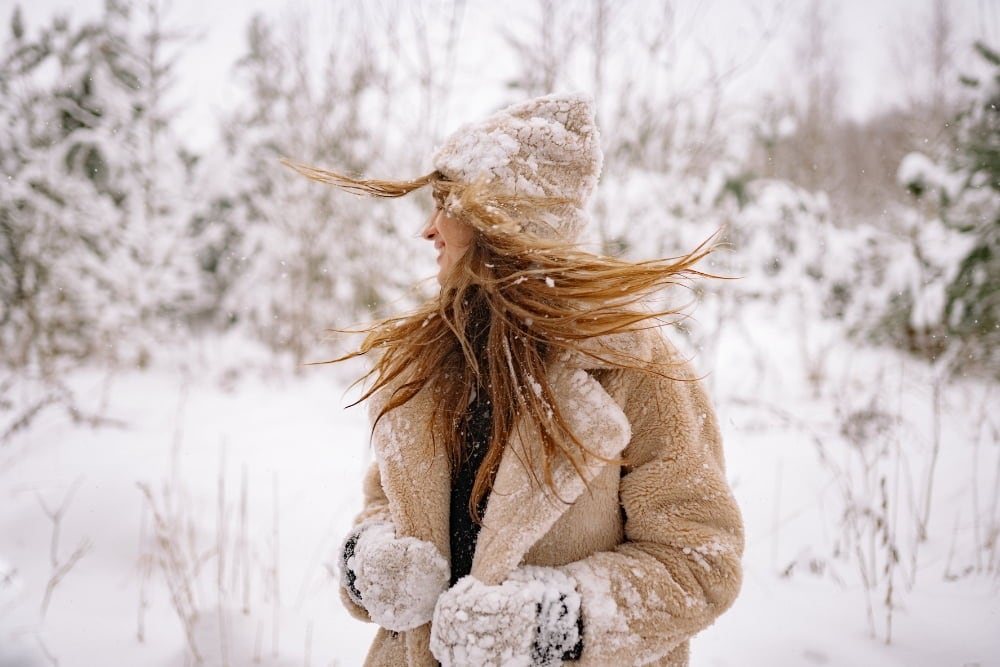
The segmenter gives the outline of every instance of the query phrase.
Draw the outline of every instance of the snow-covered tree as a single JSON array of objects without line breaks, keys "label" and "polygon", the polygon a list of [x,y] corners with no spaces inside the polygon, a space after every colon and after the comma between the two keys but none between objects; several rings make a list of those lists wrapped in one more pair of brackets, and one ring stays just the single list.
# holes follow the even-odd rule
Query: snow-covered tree
[{"label": "snow-covered tree", "polygon": [[166,331],[158,325],[168,316],[180,316],[194,297],[193,253],[186,245],[186,214],[182,205],[186,171],[175,142],[170,138],[162,96],[170,65],[162,62],[162,36],[154,20],[143,30],[128,3],[108,0],[102,17],[78,27],[59,17],[33,37],[28,35],[18,10],[14,11],[0,58],[0,157],[5,181],[0,207],[2,239],[0,281],[4,304],[0,319],[4,363],[16,367],[35,366],[52,371],[59,360],[93,358],[129,363],[144,363]]},{"label": "snow-covered tree", "polygon": [[963,184],[956,202],[948,210],[945,221],[972,241],[972,248],[962,259],[957,274],[946,290],[945,317],[951,332],[964,342],[963,361],[971,365],[985,363],[992,373],[1000,374],[1000,53],[979,42],[976,49],[991,69],[982,80],[967,79],[967,84],[977,92],[967,110],[959,117],[957,151],[955,155],[957,172],[963,176]]},{"label": "snow-covered tree", "polygon": [[[92,129],[103,121],[93,102],[93,92],[104,80],[78,74],[84,69],[99,31],[95,25],[72,31],[67,21],[58,18],[33,39],[28,37],[19,9],[15,9],[10,23],[10,39],[4,41],[0,82],[0,151],[4,180],[4,195],[0,201],[0,227],[3,237],[0,288],[3,294],[0,320],[4,363],[18,368],[34,364],[46,366],[58,357],[85,357],[109,341],[92,324],[106,301],[106,276],[103,263],[109,256],[114,239],[115,208],[103,157],[94,145]],[[67,76],[74,69],[78,76]],[[112,77],[118,73],[105,70]]]},{"label": "snow-covered tree", "polygon": [[957,117],[951,141],[934,158],[918,153],[909,154],[900,165],[899,180],[914,196],[928,217],[928,224],[940,221],[952,238],[948,244],[933,244],[932,251],[936,256],[948,255],[941,268],[936,300],[932,309],[913,309],[911,315],[938,327],[944,346],[954,355],[956,369],[976,368],[996,374],[1000,373],[1000,110],[1000,54],[981,43],[974,46],[986,65],[987,72],[980,77],[962,79],[973,94],[966,107]]},{"label": "snow-covered tree", "polygon": [[157,0],[146,3],[140,13],[121,0],[109,0],[105,20],[123,54],[128,53],[138,75],[138,88],[119,101],[108,100],[108,107],[118,106],[126,127],[113,134],[107,151],[109,168],[126,195],[119,204],[121,237],[111,262],[120,296],[129,308],[120,314],[119,331],[134,342],[132,356],[149,356],[156,345],[178,336],[202,302],[199,289],[197,256],[200,242],[191,233],[191,217],[199,191],[194,179],[193,158],[174,132],[171,122],[177,111],[169,97],[177,53],[170,48],[180,39],[166,30]]},{"label": "snow-covered tree", "polygon": [[[304,179],[278,164],[281,156],[350,173],[372,175],[376,166],[384,168],[388,128],[381,127],[390,101],[386,77],[363,32],[344,28],[326,56],[325,64],[318,72],[302,25],[282,35],[258,15],[249,24],[247,51],[236,66],[236,74],[247,92],[247,101],[225,120],[223,164],[210,166],[209,172],[229,174],[215,184],[217,193],[200,221],[210,242],[203,266],[218,318],[238,323],[276,350],[290,351],[298,362],[306,359],[325,330],[332,326],[346,326],[381,309],[416,278],[406,250],[418,227],[397,226],[391,214],[410,220],[422,216],[414,202],[368,203]],[[387,178],[403,174],[397,164]]]}]

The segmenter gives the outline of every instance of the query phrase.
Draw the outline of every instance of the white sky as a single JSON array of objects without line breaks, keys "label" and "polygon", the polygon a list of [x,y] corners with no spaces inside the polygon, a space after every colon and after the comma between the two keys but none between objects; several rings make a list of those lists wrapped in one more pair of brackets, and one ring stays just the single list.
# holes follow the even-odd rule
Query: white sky
[{"label": "white sky", "polygon": [[[333,9],[337,0],[242,0],[238,3],[203,0],[168,0],[166,13],[176,24],[201,34],[202,38],[187,50],[180,64],[177,100],[184,100],[178,127],[190,144],[206,145],[215,135],[217,112],[230,107],[238,92],[231,82],[232,65],[245,50],[244,34],[249,17],[257,11],[278,19],[294,12],[307,12],[315,43],[336,34]],[[933,0],[826,0],[834,24],[829,39],[843,50],[841,103],[848,114],[861,118],[904,94],[908,86],[919,85],[921,73],[919,64],[905,76],[894,52],[905,51],[910,43],[919,44],[919,31],[926,28]],[[730,89],[745,96],[782,87],[792,71],[791,48],[799,29],[798,16],[807,3],[788,0],[679,0],[674,3],[685,38],[679,41],[695,59],[702,48],[724,61],[747,62]],[[467,0],[459,49],[460,58],[483,61],[490,40],[499,39],[498,24],[515,25],[536,4],[529,0],[513,0],[498,10],[498,4],[487,0]],[[956,58],[968,57],[968,44],[977,37],[995,45],[1000,37],[1000,0],[945,0],[954,19],[958,44],[963,46]],[[498,102],[481,93],[499,87],[483,83],[490,73],[477,63],[458,70],[454,97],[473,97],[465,104],[456,101],[441,115],[442,130],[491,110]],[[55,12],[67,13],[76,18],[91,17],[100,11],[104,0],[33,0],[21,3],[31,27],[36,27]],[[757,24],[752,19],[754,11],[781,17],[775,25],[775,38],[762,48]],[[0,17],[3,33],[16,0],[0,0]],[[441,0],[429,0],[428,12],[442,14],[446,3]],[[404,11],[410,6],[405,1],[370,4],[392,4]]]}]

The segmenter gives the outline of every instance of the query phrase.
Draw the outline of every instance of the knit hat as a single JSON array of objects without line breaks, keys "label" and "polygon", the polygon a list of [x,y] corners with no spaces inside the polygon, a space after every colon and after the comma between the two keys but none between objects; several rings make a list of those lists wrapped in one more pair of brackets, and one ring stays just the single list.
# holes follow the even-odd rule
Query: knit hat
[{"label": "knit hat", "polygon": [[523,230],[541,237],[570,242],[576,241],[588,221],[584,206],[597,183],[603,160],[592,100],[583,94],[554,94],[513,105],[480,122],[466,125],[448,137],[432,158],[435,169],[450,180],[465,184],[482,183],[505,195],[568,199],[568,204],[552,207],[547,215],[534,216],[523,224]]}]

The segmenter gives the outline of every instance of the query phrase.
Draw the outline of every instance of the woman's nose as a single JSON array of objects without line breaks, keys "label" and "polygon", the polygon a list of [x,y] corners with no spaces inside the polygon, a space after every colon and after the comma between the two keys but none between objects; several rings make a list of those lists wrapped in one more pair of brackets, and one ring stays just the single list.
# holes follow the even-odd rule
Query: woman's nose
[{"label": "woman's nose", "polygon": [[421,237],[429,241],[434,239],[438,233],[436,226],[437,219],[439,212],[435,211],[427,222],[421,233]]}]

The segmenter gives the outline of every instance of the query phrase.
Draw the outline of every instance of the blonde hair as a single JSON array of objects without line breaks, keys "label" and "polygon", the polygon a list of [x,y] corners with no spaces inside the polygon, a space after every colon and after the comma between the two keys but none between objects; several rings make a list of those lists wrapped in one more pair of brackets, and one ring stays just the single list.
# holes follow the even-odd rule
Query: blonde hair
[{"label": "blonde hair", "polygon": [[[430,185],[437,203],[475,229],[470,247],[444,279],[439,294],[411,312],[377,321],[359,331],[366,335],[358,350],[326,364],[377,352],[374,366],[360,381],[371,381],[359,402],[382,390],[390,392],[376,420],[408,402],[424,389],[432,392],[433,416],[454,472],[464,457],[463,437],[468,401],[473,392],[486,389],[492,402],[492,428],[485,458],[477,474],[468,507],[477,521],[479,504],[491,487],[501,456],[518,417],[526,415],[539,435],[542,461],[525,461],[536,480],[553,490],[553,461],[564,455],[579,472],[585,448],[568,427],[547,381],[546,366],[564,351],[578,351],[581,340],[654,326],[679,310],[648,310],[637,305],[663,288],[685,282],[689,277],[706,275],[693,267],[712,250],[711,238],[683,257],[635,262],[588,253],[568,244],[520,232],[522,224],[530,216],[545,217],[558,211],[563,199],[519,197],[493,191],[485,184],[462,184],[449,181],[437,172],[409,181],[360,180],[290,162],[282,161],[306,177],[366,196],[397,197]],[[664,374],[668,371],[619,355],[604,362]]]}]

